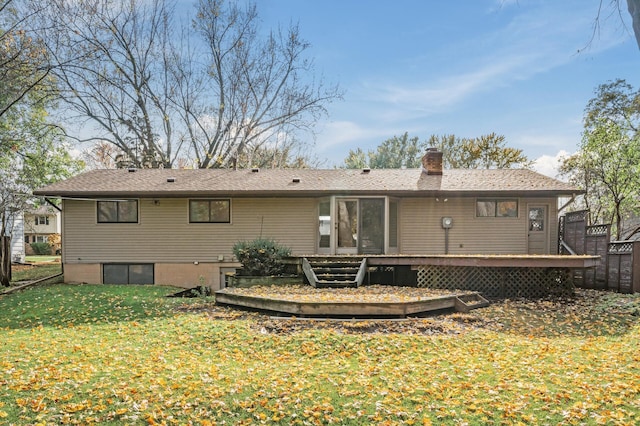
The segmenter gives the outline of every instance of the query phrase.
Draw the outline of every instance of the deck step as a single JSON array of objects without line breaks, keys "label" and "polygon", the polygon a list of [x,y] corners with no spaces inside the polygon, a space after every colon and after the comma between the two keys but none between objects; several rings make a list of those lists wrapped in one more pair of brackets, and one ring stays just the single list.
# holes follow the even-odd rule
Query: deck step
[{"label": "deck step", "polygon": [[330,272],[324,272],[326,273],[320,272],[321,273],[316,272],[316,276],[319,278],[332,278],[335,280],[354,280],[356,277],[357,273],[351,273],[347,274],[329,271]]},{"label": "deck step", "polygon": [[461,312],[468,312],[471,310],[475,309],[489,306],[490,302],[481,295],[482,294],[476,293],[466,294],[457,296],[455,300],[455,307],[456,311]]},{"label": "deck step", "polygon": [[348,288],[357,287],[357,282],[353,280],[349,281],[322,280],[318,280],[316,284],[317,288]]},{"label": "deck step", "polygon": [[348,274],[356,275],[358,271],[358,267],[333,267],[335,268],[327,267],[319,267],[312,265],[312,267],[317,274],[331,273],[335,273]]},{"label": "deck step", "polygon": [[303,270],[310,284],[316,287],[358,287],[362,282],[366,268],[366,259],[361,257],[353,257],[338,258],[333,257],[329,258],[317,257],[303,259]]}]

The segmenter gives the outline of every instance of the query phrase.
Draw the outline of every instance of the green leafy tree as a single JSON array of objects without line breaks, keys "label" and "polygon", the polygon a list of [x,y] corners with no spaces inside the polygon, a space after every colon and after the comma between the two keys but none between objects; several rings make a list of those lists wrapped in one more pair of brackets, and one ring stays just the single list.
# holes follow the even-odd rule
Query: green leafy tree
[{"label": "green leafy tree", "polygon": [[603,120],[616,122],[621,129],[626,132],[637,133],[640,129],[640,89],[636,90],[628,83],[622,79],[616,79],[616,80],[599,85],[595,92],[595,97],[590,100],[585,108],[584,127],[588,130],[592,129],[601,125]]},{"label": "green leafy tree", "polygon": [[374,150],[371,150],[366,153],[359,148],[355,150],[351,150],[344,162],[344,167],[353,169],[367,167],[376,169],[387,168],[416,168],[420,166],[421,162],[421,158],[425,149],[424,144],[420,142],[418,137],[410,137],[406,131],[401,137],[395,136],[386,140]]},{"label": "green leafy tree", "polygon": [[[72,162],[61,143],[62,133],[60,129],[47,123],[46,106],[55,94],[56,85],[50,74],[51,70],[43,40],[36,31],[26,30],[27,23],[40,13],[45,2],[36,3],[30,8],[24,8],[24,3],[11,0],[0,0],[0,185],[0,240],[11,234],[14,216],[24,210],[31,200],[30,193],[35,187],[52,181],[68,171],[65,166]],[[10,273],[6,260],[10,253],[0,249],[0,285],[8,285]]]},{"label": "green leafy tree", "polygon": [[353,169],[360,169],[367,168],[371,162],[369,156],[373,154],[372,150],[366,153],[360,148],[356,148],[355,150],[350,150],[347,157],[345,159],[343,165],[344,168]]},{"label": "green leafy tree", "polygon": [[561,168],[561,172],[587,192],[583,198],[585,207],[590,211],[589,222],[594,223],[612,222],[614,226],[616,239],[620,239],[624,232],[624,219],[638,213],[638,200],[640,193],[640,93],[622,79],[599,85],[595,92],[596,96],[589,101],[585,109],[584,124],[585,128],[579,152],[566,159]]},{"label": "green leafy tree", "polygon": [[[30,194],[34,189],[73,175],[82,169],[83,163],[72,158],[66,145],[62,129],[47,122],[47,115],[44,104],[40,102],[33,103],[30,94],[21,102],[16,104],[0,118],[0,146],[5,147],[0,158],[0,226],[0,237],[5,237],[11,233],[15,216],[34,204],[35,200]],[[9,285],[10,271],[0,267],[0,285]],[[9,256],[10,253],[1,252],[1,256]],[[0,261],[0,265],[6,264]]]},{"label": "green leafy tree", "polygon": [[419,137],[409,137],[408,132],[399,137],[395,136],[385,141],[374,150],[366,152],[359,148],[350,151],[344,162],[344,168],[417,168],[421,167],[421,159],[428,147],[435,147],[443,152],[443,162],[445,168],[454,169],[490,168],[510,168],[529,167],[531,163],[521,150],[505,146],[506,142],[504,136],[493,133],[475,138],[459,138],[453,135],[432,136],[426,141],[419,141]]},{"label": "green leafy tree", "polygon": [[[10,6],[10,2],[0,3],[0,15],[2,25],[10,25],[9,30],[0,32],[0,76],[2,81],[0,91],[0,240],[11,235],[14,218],[34,202],[30,194],[33,189],[70,175],[78,170],[81,164],[70,157],[67,147],[64,143],[64,133],[61,128],[49,123],[47,111],[56,92],[55,81],[50,78],[48,69],[40,40],[34,39],[27,32],[20,29],[26,18],[16,9]],[[0,249],[0,285],[8,285],[10,273],[5,260],[10,254]]]},{"label": "green leafy tree", "polygon": [[446,168],[461,169],[492,169],[515,168],[530,168],[531,162],[522,150],[506,146],[505,136],[492,133],[475,138],[459,138],[452,135],[437,136],[432,134],[426,145],[436,147],[443,152],[443,163]]},{"label": "green leafy tree", "polygon": [[640,194],[638,187],[640,183],[640,139],[632,136],[626,132],[614,121],[604,121],[585,132],[580,151],[564,163],[566,171],[575,171],[574,176],[581,180],[587,193],[585,204],[594,209],[597,216],[591,217],[590,220],[600,221],[605,220],[611,221],[614,225],[616,239],[620,240],[623,230],[623,219],[637,209],[637,198]]}]

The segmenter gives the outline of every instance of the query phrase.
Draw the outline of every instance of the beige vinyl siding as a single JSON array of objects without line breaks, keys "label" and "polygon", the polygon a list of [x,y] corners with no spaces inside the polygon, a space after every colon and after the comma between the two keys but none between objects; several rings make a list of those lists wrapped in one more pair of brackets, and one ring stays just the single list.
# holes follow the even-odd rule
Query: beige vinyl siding
[{"label": "beige vinyl siding", "polygon": [[295,254],[314,253],[316,244],[317,200],[310,198],[297,199],[231,199],[231,223],[189,223],[188,208],[188,199],[161,199],[155,203],[150,199],[139,199],[139,223],[97,223],[95,201],[64,200],[64,261],[68,263],[143,262],[207,262],[218,261],[219,256],[224,256],[226,261],[232,260],[232,246],[237,240],[252,239],[260,236],[274,238],[279,242],[292,248]]},{"label": "beige vinyl siding", "polygon": [[557,234],[557,207],[555,198],[518,198],[518,218],[494,217],[475,217],[475,197],[467,198],[450,198],[445,202],[442,198],[438,201],[434,198],[409,198],[401,200],[400,215],[401,254],[443,254],[445,250],[445,232],[441,225],[442,217],[448,216],[453,218],[453,226],[449,232],[449,254],[526,254],[528,249],[527,244],[527,206],[532,203],[548,205],[549,213],[549,246],[552,253],[556,251],[555,243]]}]

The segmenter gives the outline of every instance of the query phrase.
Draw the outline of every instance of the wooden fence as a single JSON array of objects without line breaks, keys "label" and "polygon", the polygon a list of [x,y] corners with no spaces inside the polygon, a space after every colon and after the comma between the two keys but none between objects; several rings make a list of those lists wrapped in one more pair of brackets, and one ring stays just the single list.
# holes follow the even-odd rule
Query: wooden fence
[{"label": "wooden fence", "polygon": [[574,284],[578,287],[593,289],[605,289],[625,293],[631,293],[640,292],[640,241],[628,241],[610,242],[611,224],[587,226],[587,219],[588,211],[584,211],[571,212],[560,218],[559,229],[559,240],[558,253],[563,254],[583,254],[600,256],[601,262],[597,267],[586,269],[582,276],[574,276]]},{"label": "wooden fence", "polygon": [[633,293],[640,292],[640,241],[621,241],[610,243],[607,255],[607,289],[624,293]]},{"label": "wooden fence", "polygon": [[586,219],[587,220],[588,211],[583,211],[571,212],[562,217],[560,223],[560,234],[561,232],[559,251],[560,254],[575,254],[580,255],[585,254]]},{"label": "wooden fence", "polygon": [[595,255],[600,256],[602,260],[597,267],[585,270],[583,284],[583,288],[599,289],[603,289],[607,288],[607,265],[606,260],[608,256],[611,226],[608,224],[604,225],[587,226],[585,229],[585,239],[584,254]]}]

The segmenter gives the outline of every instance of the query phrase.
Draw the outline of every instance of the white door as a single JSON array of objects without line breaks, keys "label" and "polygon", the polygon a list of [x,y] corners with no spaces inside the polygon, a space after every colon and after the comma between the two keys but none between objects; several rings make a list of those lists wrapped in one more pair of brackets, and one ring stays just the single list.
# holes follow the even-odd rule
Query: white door
[{"label": "white door", "polygon": [[548,213],[548,209],[546,205],[528,205],[528,219],[527,223],[528,229],[528,254],[549,254],[549,244]]}]

